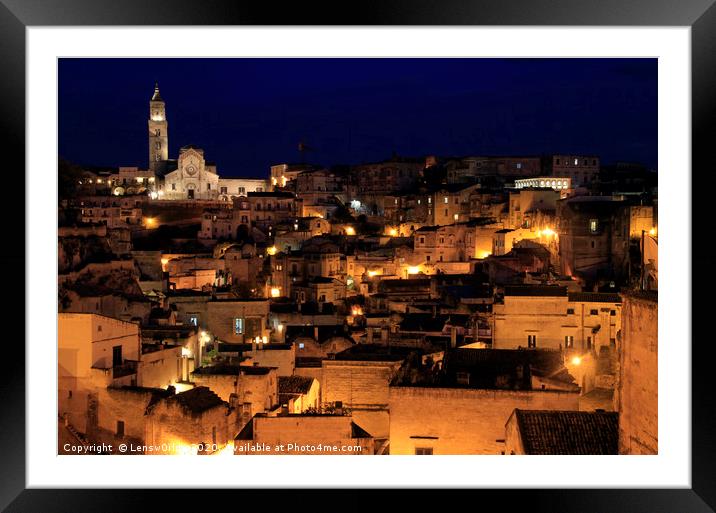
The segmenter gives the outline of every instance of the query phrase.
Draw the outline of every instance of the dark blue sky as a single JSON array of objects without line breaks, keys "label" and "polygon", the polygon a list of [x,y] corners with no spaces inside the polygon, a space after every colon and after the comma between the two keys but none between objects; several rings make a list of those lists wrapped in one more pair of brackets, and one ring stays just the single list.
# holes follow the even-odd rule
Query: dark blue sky
[{"label": "dark blue sky", "polygon": [[157,80],[168,110],[170,158],[176,158],[180,146],[194,144],[204,148],[207,160],[216,162],[220,176],[266,176],[270,164],[299,161],[298,142],[303,141],[312,148],[305,159],[325,165],[377,160],[390,157],[393,152],[408,156],[502,154],[583,153],[600,155],[605,163],[617,161],[640,162],[657,169],[657,59],[281,59],[59,59],[59,155],[80,164],[109,166],[128,165],[148,166],[147,131],[148,103]]}]

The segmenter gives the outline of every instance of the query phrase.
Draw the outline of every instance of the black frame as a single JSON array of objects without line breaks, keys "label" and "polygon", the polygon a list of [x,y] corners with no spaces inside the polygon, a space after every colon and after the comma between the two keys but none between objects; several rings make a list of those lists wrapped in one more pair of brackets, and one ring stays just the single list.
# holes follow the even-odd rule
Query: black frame
[{"label": "black frame", "polygon": [[[692,55],[692,168],[715,172],[711,149],[716,141],[716,6],[713,0],[445,0],[384,0],[374,5],[359,3],[294,2],[283,5],[235,0],[21,0],[0,0],[0,133],[7,172],[25,168],[25,27],[30,26],[83,25],[552,25],[691,26]],[[710,339],[692,345],[692,489],[553,490],[549,489],[483,490],[470,492],[502,509],[525,509],[561,512],[716,512],[716,403],[712,397]],[[0,374],[0,404],[3,408],[0,430],[0,507],[6,511],[59,512],[144,510],[151,496],[162,493],[160,510],[188,511],[197,507],[218,504],[217,497],[229,498],[236,508],[239,499],[270,497],[271,510],[276,507],[276,491],[216,490],[209,492],[182,490],[25,490],[25,356],[19,345],[7,336],[4,366]],[[0,263],[11,282],[5,289],[12,294],[17,314],[6,319],[24,318],[24,301],[16,300],[18,292],[24,299],[25,281],[18,268],[31,273],[25,266],[25,226],[24,221],[3,223],[7,239],[15,241],[12,252],[0,253]],[[310,500],[311,506],[348,507],[372,506],[377,498],[360,490],[344,491],[321,491],[321,501]],[[693,300],[705,296],[713,279],[707,274],[701,276],[692,292],[692,299],[693,319],[708,319],[710,302]],[[708,233],[709,215],[698,216],[694,207],[692,235]],[[693,205],[708,205],[708,187],[692,188]],[[280,498],[306,503],[308,491],[292,490]],[[710,257],[704,252],[692,254],[692,266],[710,266]],[[417,489],[409,496],[424,505],[435,493]],[[686,346],[693,335],[685,330],[683,339],[663,341]],[[13,212],[24,211],[24,197],[7,198],[20,203]],[[679,175],[689,170],[668,170]]]}]

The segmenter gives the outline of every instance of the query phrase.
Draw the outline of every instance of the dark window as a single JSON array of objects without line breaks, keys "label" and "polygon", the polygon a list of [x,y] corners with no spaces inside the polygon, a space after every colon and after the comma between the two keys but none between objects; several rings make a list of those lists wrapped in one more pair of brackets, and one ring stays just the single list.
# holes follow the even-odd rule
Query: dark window
[{"label": "dark window", "polygon": [[616,316],[616,310],[610,310],[610,316]]},{"label": "dark window", "polygon": [[589,336],[587,338],[587,344],[586,348],[588,349],[592,349],[592,338],[593,337]]},{"label": "dark window", "polygon": [[536,348],[536,335],[528,335],[528,347],[531,348]]},{"label": "dark window", "polygon": [[433,455],[433,448],[431,447],[416,447],[415,450],[415,454],[418,455]]},{"label": "dark window", "polygon": [[590,309],[590,315],[598,315],[598,310],[596,309]]},{"label": "dark window", "polygon": [[124,427],[125,429],[124,421],[117,421],[116,428],[116,436],[119,437],[123,437],[124,435]]},{"label": "dark window", "polygon": [[123,360],[122,355],[122,347],[121,345],[119,346],[114,346],[112,352],[113,362],[113,366],[115,367],[121,365]]},{"label": "dark window", "polygon": [[574,309],[572,308],[568,308],[567,311],[567,315],[573,315],[574,313]]}]

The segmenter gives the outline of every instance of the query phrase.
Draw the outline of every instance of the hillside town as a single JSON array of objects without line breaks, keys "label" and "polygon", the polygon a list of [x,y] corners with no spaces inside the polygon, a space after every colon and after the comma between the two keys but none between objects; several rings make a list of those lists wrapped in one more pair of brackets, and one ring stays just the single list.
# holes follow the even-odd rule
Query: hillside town
[{"label": "hillside town", "polygon": [[656,171],[635,163],[603,163],[598,154],[482,155],[398,155],[387,148],[384,160],[354,164],[314,163],[304,151],[299,162],[275,162],[262,176],[246,177],[225,170],[201,148],[183,140],[178,155],[169,155],[169,123],[172,113],[157,85],[148,95],[147,167],[94,168],[59,160],[58,293],[58,454],[195,454],[204,455],[315,454],[372,455],[657,454],[658,197]]}]

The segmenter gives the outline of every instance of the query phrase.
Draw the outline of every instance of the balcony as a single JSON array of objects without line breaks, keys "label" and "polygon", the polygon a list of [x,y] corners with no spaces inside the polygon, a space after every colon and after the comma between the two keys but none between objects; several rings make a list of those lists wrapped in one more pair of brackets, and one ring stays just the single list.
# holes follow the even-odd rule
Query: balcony
[{"label": "balcony", "polygon": [[125,360],[122,364],[118,365],[112,367],[112,378],[116,379],[132,375],[137,373],[138,362],[131,360]]}]

